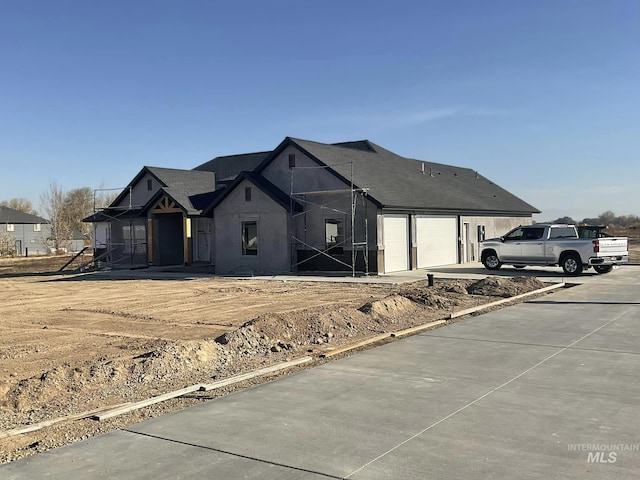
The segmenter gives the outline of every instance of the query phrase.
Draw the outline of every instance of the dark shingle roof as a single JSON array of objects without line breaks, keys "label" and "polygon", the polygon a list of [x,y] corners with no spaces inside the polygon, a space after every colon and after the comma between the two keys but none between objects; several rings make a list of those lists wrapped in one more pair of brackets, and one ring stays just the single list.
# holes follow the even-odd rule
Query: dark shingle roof
[{"label": "dark shingle roof", "polygon": [[213,159],[194,168],[194,170],[215,172],[217,180],[221,182],[235,179],[242,171],[253,171],[271,152],[269,151],[227,156],[221,156]]},{"label": "dark shingle roof", "polygon": [[[128,187],[135,185],[148,173],[152,175],[165,189],[170,189],[175,198],[179,203],[186,202],[185,208],[191,204],[187,200],[189,195],[195,195],[215,190],[216,186],[216,177],[213,172],[199,171],[148,166],[144,166],[128,185],[111,204],[111,206],[118,205],[129,193]],[[137,205],[133,207],[141,207],[141,205]]]},{"label": "dark shingle roof", "polygon": [[[186,211],[188,215],[196,215],[200,213],[203,208],[199,196],[203,194],[213,192],[216,187],[216,174],[213,172],[177,169],[159,167],[145,166],[141,170],[128,185],[133,186],[148,173],[152,175],[162,186],[159,192],[163,192],[169,194]],[[128,194],[128,188],[125,188],[114,201],[111,206],[118,205]],[[157,193],[150,201],[156,199],[162,193]],[[197,205],[192,203],[192,197],[194,197]],[[133,207],[141,208],[141,204]]]},{"label": "dark shingle roof", "polygon": [[0,223],[23,224],[38,224],[49,223],[49,221],[41,217],[3,206],[0,206]]},{"label": "dark shingle roof", "polygon": [[369,141],[347,142],[336,144],[326,144],[288,137],[256,171],[261,171],[284,147],[292,143],[321,163],[332,166],[333,171],[348,182],[351,175],[351,161],[353,165],[353,182],[356,187],[369,189],[369,196],[384,208],[411,209],[436,212],[457,211],[461,212],[531,214],[538,213],[537,209],[471,169],[405,158],[387,150]]},{"label": "dark shingle roof", "polygon": [[[155,167],[144,167],[163,184],[165,185],[161,190],[168,194],[184,208],[188,215],[195,215],[200,214],[203,208],[200,201],[200,195],[210,193],[215,190],[216,177],[215,173],[207,171],[184,170]],[[196,200],[197,205],[191,200]]]}]

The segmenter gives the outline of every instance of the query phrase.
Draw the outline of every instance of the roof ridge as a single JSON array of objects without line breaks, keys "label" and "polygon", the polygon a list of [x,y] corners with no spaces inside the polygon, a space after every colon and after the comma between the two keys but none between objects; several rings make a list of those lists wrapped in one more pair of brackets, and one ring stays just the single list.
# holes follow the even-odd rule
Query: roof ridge
[{"label": "roof ridge", "polygon": [[267,154],[272,152],[272,150],[264,150],[266,151],[252,152],[236,154],[223,155],[217,156],[208,161],[218,159],[236,157],[240,157],[245,156],[263,154]]},{"label": "roof ridge", "polygon": [[204,170],[185,169],[168,167],[147,166],[144,166],[144,168],[149,169],[153,169],[170,170],[174,171],[187,172],[212,173],[212,172]]},{"label": "roof ridge", "polygon": [[377,153],[374,147],[372,142],[367,139],[362,140],[349,141],[334,143],[330,145],[337,146],[343,148],[347,148],[355,150],[364,151],[366,152]]}]

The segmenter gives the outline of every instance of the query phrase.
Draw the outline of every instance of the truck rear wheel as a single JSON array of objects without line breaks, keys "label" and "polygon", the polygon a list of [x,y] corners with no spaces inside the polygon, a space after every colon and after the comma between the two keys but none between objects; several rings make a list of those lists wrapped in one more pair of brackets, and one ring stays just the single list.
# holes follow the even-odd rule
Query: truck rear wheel
[{"label": "truck rear wheel", "polygon": [[573,276],[581,275],[583,269],[583,265],[581,260],[578,254],[574,253],[567,253],[563,258],[561,262],[561,266],[565,274]]},{"label": "truck rear wheel", "polygon": [[598,274],[602,274],[609,273],[613,268],[613,266],[611,265],[593,265],[594,269]]},{"label": "truck rear wheel", "polygon": [[489,270],[499,270],[502,264],[494,251],[483,254],[482,258],[482,262],[485,268]]}]

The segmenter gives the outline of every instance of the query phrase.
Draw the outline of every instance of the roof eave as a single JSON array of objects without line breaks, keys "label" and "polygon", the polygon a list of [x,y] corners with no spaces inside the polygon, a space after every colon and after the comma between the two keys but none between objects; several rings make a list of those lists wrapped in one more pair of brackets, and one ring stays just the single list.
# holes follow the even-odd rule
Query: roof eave
[{"label": "roof eave", "polygon": [[495,215],[498,216],[530,216],[536,213],[541,213],[538,211],[511,210],[491,209],[463,209],[441,208],[422,207],[410,206],[388,205],[382,205],[381,210],[389,212],[414,212],[428,214],[468,215],[487,216]]}]

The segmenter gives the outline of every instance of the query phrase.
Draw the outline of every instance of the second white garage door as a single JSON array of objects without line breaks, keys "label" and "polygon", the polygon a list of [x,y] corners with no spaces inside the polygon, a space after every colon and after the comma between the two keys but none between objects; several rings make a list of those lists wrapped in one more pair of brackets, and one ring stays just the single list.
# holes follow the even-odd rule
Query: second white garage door
[{"label": "second white garage door", "polygon": [[443,265],[453,264],[457,263],[457,237],[457,217],[453,216],[416,216],[416,225],[417,261],[418,268],[422,268]]},{"label": "second white garage door", "polygon": [[384,271],[387,273],[391,272],[408,270],[409,266],[408,217],[407,215],[384,215],[383,220],[384,261]]}]

